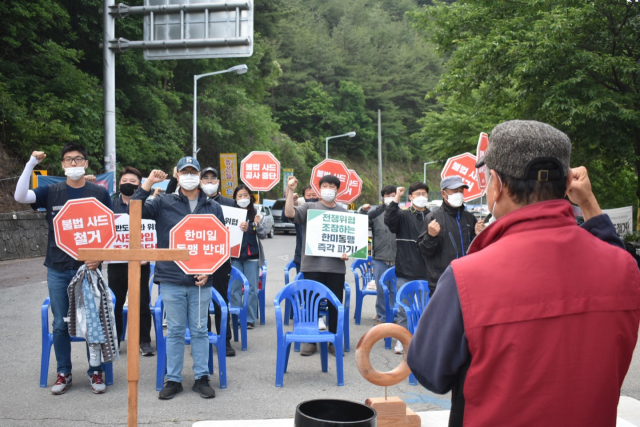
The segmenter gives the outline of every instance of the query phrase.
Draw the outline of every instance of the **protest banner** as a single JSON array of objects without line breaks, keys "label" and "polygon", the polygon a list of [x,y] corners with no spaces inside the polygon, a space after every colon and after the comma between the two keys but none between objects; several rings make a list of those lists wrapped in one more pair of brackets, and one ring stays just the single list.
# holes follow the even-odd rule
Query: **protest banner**
[{"label": "protest banner", "polygon": [[221,206],[225,220],[225,225],[230,234],[230,256],[237,259],[240,255],[241,246],[244,232],[240,229],[239,224],[247,220],[247,210],[228,206]]},{"label": "protest banner", "polygon": [[237,153],[220,153],[220,192],[223,196],[232,198],[235,187],[238,185],[237,164]]},{"label": "protest banner", "polygon": [[621,237],[630,234],[634,234],[633,225],[633,209],[631,205],[627,207],[619,208],[614,209],[602,210],[602,213],[608,215],[614,225],[616,229],[617,234]]},{"label": "protest banner", "polygon": [[[111,247],[113,249],[129,249],[130,233],[130,218],[128,214],[114,214],[116,237]],[[157,237],[155,220],[141,219],[141,249],[157,249]],[[106,263],[123,263],[126,261],[106,261]]]},{"label": "protest banner", "polygon": [[331,212],[323,210],[316,210],[310,209],[307,214],[306,241],[305,256],[319,256],[340,258],[345,252],[350,258],[359,259],[366,259],[368,255],[368,216],[343,212]]}]

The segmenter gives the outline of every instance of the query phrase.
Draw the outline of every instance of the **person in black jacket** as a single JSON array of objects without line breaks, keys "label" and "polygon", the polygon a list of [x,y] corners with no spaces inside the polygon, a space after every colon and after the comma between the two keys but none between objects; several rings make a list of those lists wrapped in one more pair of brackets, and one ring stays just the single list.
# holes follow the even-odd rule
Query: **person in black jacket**
[{"label": "person in black jacket", "polygon": [[[154,275],[159,281],[167,316],[166,357],[167,381],[158,398],[164,400],[170,399],[182,390],[182,369],[184,360],[185,334],[188,325],[191,338],[191,352],[195,382],[192,389],[204,398],[212,398],[216,395],[209,382],[208,358],[209,354],[209,342],[207,324],[213,276],[205,274],[187,275],[174,261],[157,261]],[[198,188],[200,181],[200,166],[196,159],[184,156],[178,163],[180,189],[178,194],[166,194],[145,203],[142,210],[142,218],[156,220],[158,248],[168,248],[170,243],[170,233],[172,228],[190,214],[201,214],[215,215],[221,223],[226,223],[219,203],[209,199]],[[155,169],[133,196],[131,200],[144,200],[149,196],[152,185],[164,180],[168,174]]]},{"label": "person in black jacket", "polygon": [[443,199],[442,206],[428,215],[423,225],[422,231],[417,241],[417,246],[424,257],[426,264],[426,272],[428,279],[431,297],[435,291],[439,278],[452,261],[466,255],[469,246],[477,234],[484,229],[484,221],[478,221],[473,214],[465,210],[463,203],[463,190],[468,187],[458,175],[444,178],[441,182],[441,192]]},{"label": "person in black jacket", "polygon": [[[412,206],[406,210],[401,210],[399,206],[400,200],[405,191],[405,187],[398,187],[394,198],[385,211],[384,221],[391,233],[395,233],[397,246],[395,266],[398,290],[406,283],[415,280],[427,280],[423,259],[416,245],[416,240],[420,234],[426,217],[431,212],[427,209],[429,186],[419,181],[411,185],[408,191]],[[406,328],[407,324],[405,311],[400,307],[399,309],[397,323]],[[396,354],[402,354],[404,350],[401,343],[397,340],[395,348]],[[395,294],[391,295],[393,290],[389,289],[391,306],[395,300]]]}]

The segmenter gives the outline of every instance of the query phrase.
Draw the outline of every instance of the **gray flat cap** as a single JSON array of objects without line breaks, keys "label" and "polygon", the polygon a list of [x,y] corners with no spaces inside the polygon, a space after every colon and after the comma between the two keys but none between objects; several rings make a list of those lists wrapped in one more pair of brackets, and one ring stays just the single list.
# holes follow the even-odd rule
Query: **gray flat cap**
[{"label": "gray flat cap", "polygon": [[[570,167],[571,141],[566,134],[545,123],[535,121],[511,120],[497,125],[490,134],[490,142],[485,157],[477,163],[476,167],[486,166],[516,179],[531,179],[534,175],[543,181],[554,179],[562,179],[568,175]],[[557,164],[557,171],[541,171],[547,173],[542,175],[536,170],[530,170],[533,160],[542,160]]]},{"label": "gray flat cap", "polygon": [[461,177],[459,176],[450,176],[443,179],[440,184],[441,190],[448,189],[457,189],[461,187],[463,187],[469,190],[469,186],[465,184]]}]

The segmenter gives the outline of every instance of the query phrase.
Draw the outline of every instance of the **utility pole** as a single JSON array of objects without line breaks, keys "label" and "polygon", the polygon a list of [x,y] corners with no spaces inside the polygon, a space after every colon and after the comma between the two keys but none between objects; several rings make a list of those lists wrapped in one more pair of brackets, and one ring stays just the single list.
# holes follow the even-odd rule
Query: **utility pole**
[{"label": "utility pole", "polygon": [[112,188],[116,188],[115,184],[116,154],[116,120],[115,111],[116,107],[115,92],[115,51],[111,49],[109,42],[115,38],[115,22],[116,18],[110,13],[110,7],[114,6],[116,0],[104,0],[103,7],[104,35],[103,33],[103,65],[104,113],[104,167],[106,172],[113,172],[113,177]]},{"label": "utility pole", "polygon": [[[378,113],[378,169],[379,175],[378,179],[379,187],[378,194],[382,193],[382,158],[381,147],[382,143],[381,134],[381,111],[379,108]],[[382,196],[380,194],[380,200],[382,201]]]}]

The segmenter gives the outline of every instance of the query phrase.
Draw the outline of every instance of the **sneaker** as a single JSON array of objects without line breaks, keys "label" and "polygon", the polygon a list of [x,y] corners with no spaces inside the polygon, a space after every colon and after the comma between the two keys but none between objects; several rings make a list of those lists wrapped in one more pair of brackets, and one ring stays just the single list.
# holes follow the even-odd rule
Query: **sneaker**
[{"label": "sneaker", "polygon": [[93,373],[89,378],[92,389],[93,394],[100,394],[104,393],[106,389],[106,385],[104,384],[102,376],[102,372],[96,371],[93,372]]},{"label": "sneaker", "polygon": [[247,329],[254,329],[255,325],[254,323],[248,322],[247,325]]},{"label": "sneaker", "polygon": [[158,398],[162,400],[167,400],[171,399],[178,393],[183,391],[182,383],[171,381],[166,381],[164,388],[160,392]]},{"label": "sneaker", "polygon": [[317,352],[317,344],[315,343],[305,343],[302,348],[300,352],[301,356],[310,356]]},{"label": "sneaker", "polygon": [[143,342],[141,343],[140,344],[140,353],[144,356],[151,356],[155,355],[155,352],[151,346],[149,342]]},{"label": "sneaker", "polygon": [[211,386],[209,382],[209,376],[204,376],[196,380],[192,388],[193,391],[199,393],[202,398],[215,398],[215,390]]},{"label": "sneaker", "polygon": [[72,377],[71,373],[65,374],[58,373],[56,382],[55,383],[51,390],[53,395],[59,395],[64,394],[67,390],[72,384]]},{"label": "sneaker", "polygon": [[399,341],[397,341],[395,346],[394,348],[395,354],[402,354],[404,353],[404,349],[402,343]]},{"label": "sneaker", "polygon": [[226,357],[233,357],[236,355],[236,351],[232,348],[230,341],[227,341],[226,344]]},{"label": "sneaker", "polygon": [[319,329],[320,331],[327,330],[327,328],[325,322],[323,318],[319,318],[319,323],[318,321]]},{"label": "sneaker", "polygon": [[371,290],[375,291],[377,289],[375,280],[372,280],[367,284],[366,289],[367,290]]}]

